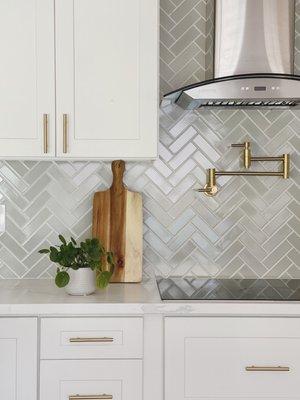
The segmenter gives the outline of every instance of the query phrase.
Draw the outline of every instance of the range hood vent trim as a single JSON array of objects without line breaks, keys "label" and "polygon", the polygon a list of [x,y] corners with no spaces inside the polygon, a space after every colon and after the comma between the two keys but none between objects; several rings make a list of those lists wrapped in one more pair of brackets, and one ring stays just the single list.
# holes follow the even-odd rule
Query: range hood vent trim
[{"label": "range hood vent trim", "polygon": [[[185,109],[210,108],[261,108],[266,109],[281,108],[285,109],[289,108],[300,109],[300,75],[282,74],[260,74],[248,74],[223,77],[208,80],[198,83],[189,85],[169,93],[164,96],[162,102],[163,107],[175,103]],[[260,89],[266,89],[261,92]]]}]

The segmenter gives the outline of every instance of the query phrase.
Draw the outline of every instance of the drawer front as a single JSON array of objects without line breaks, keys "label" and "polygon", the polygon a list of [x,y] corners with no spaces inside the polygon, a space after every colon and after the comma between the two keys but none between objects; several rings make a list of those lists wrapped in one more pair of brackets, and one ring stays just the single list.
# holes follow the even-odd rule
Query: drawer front
[{"label": "drawer front", "polygon": [[87,358],[91,359],[112,358],[142,358],[143,354],[143,319],[139,317],[135,318],[102,318],[43,318],[41,321],[41,359],[74,359]]},{"label": "drawer front", "polygon": [[165,350],[166,400],[200,400],[226,398],[243,400],[254,399],[258,400],[267,399],[300,399],[299,385],[300,379],[300,319],[266,318],[170,318],[165,320]]},{"label": "drawer front", "polygon": [[68,360],[44,360],[41,361],[40,394],[40,400],[84,400],[88,399],[93,400],[142,400],[142,360],[78,360],[74,361]]}]

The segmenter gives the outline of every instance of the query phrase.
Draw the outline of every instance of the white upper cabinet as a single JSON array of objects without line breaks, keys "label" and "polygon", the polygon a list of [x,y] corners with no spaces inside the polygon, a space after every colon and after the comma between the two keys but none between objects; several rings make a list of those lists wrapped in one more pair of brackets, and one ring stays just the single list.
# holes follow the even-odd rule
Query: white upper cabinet
[{"label": "white upper cabinet", "polygon": [[55,82],[54,59],[54,5],[53,0],[0,0],[0,52],[1,56],[0,69],[0,157],[4,158],[19,157],[19,158],[53,156],[55,155]]},{"label": "white upper cabinet", "polygon": [[157,154],[158,120],[158,62],[159,0],[0,0],[0,158],[39,158],[112,159],[116,158],[139,159],[155,158]]},{"label": "white upper cabinet", "polygon": [[35,400],[37,392],[37,320],[34,318],[0,318],[0,398],[4,400]]},{"label": "white upper cabinet", "polygon": [[157,156],[158,110],[158,0],[56,0],[56,51],[57,81],[57,156],[62,157],[105,158],[153,158]]}]

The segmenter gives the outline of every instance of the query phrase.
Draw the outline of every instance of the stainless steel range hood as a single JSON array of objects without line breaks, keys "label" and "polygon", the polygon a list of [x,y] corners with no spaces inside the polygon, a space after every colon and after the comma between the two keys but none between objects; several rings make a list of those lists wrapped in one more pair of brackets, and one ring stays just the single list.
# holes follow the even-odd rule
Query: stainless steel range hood
[{"label": "stainless steel range hood", "polygon": [[186,109],[194,109],[204,107],[267,108],[300,108],[300,76],[294,74],[295,0],[215,0],[215,44],[214,79],[187,86],[167,94],[163,97],[162,106],[175,103]]}]

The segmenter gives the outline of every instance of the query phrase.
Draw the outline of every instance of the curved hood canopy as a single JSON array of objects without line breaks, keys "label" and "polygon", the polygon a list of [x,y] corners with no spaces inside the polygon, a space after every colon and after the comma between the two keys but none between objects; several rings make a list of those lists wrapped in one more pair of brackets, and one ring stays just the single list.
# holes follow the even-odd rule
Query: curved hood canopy
[{"label": "curved hood canopy", "polygon": [[165,95],[162,101],[162,106],[175,103],[185,109],[195,109],[203,107],[248,108],[300,108],[300,75],[294,75],[294,56],[295,0],[215,0],[215,55],[214,64],[215,78],[181,88]]},{"label": "curved hood canopy", "polygon": [[206,81],[179,89],[164,96],[162,103],[163,106],[175,103],[185,109],[196,109],[202,107],[249,108],[300,108],[300,76],[279,74],[246,74],[214,79]]}]

